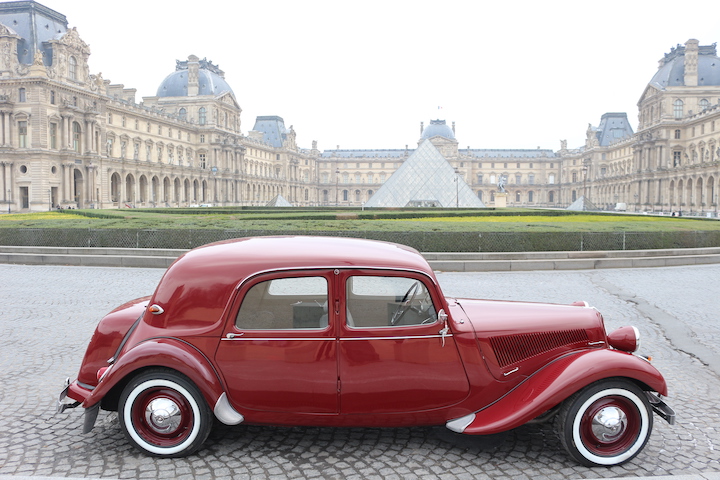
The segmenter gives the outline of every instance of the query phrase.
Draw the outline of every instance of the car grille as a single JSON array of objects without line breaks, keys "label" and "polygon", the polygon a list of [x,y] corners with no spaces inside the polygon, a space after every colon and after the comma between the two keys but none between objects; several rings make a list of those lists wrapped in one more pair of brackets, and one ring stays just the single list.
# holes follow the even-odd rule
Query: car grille
[{"label": "car grille", "polygon": [[588,342],[587,332],[583,329],[545,332],[489,337],[490,343],[500,367],[520,362],[531,357],[559,348]]}]

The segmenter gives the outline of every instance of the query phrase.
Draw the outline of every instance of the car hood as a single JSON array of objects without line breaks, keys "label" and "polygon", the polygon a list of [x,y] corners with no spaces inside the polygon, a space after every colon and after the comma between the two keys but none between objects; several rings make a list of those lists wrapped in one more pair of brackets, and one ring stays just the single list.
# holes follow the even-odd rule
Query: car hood
[{"label": "car hood", "polygon": [[564,305],[522,302],[455,299],[465,313],[475,332],[479,347],[489,369],[498,380],[516,379],[518,375],[528,376],[549,362],[570,352],[598,348],[606,348],[606,335],[602,317],[598,311],[583,302],[576,302],[570,305]]}]

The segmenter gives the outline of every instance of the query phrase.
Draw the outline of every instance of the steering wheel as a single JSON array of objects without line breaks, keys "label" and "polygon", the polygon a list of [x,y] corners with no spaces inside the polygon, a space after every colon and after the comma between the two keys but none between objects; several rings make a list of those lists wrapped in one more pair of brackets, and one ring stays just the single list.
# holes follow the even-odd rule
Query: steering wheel
[{"label": "steering wheel", "polygon": [[412,284],[403,297],[400,303],[402,303],[397,310],[396,310],[391,319],[390,324],[394,325],[399,322],[408,310],[419,290],[419,282],[416,282]]}]

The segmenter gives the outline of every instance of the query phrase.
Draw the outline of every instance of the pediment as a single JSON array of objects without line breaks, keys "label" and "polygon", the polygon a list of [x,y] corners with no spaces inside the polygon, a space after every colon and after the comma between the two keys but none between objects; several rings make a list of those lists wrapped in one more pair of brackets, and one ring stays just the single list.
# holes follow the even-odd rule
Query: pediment
[{"label": "pediment", "polygon": [[641,104],[648,99],[656,96],[662,93],[662,90],[661,90],[656,87],[652,85],[648,85],[641,96],[640,100],[639,100],[638,104]]},{"label": "pediment", "polygon": [[227,105],[229,105],[239,110],[241,110],[240,106],[232,92],[225,92],[216,98],[216,100]]}]

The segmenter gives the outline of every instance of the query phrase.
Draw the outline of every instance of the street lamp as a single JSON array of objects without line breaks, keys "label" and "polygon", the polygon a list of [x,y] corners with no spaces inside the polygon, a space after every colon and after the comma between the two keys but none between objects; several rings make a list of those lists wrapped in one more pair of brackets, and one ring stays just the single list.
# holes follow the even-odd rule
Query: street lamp
[{"label": "street lamp", "polygon": [[459,208],[459,177],[460,173],[458,169],[456,167],[454,170],[455,174],[456,192],[456,208]]},{"label": "street lamp", "polygon": [[336,178],[336,206],[340,205],[339,204],[339,188],[338,184],[339,180],[339,173],[340,175],[339,167],[337,167],[335,172]]}]

